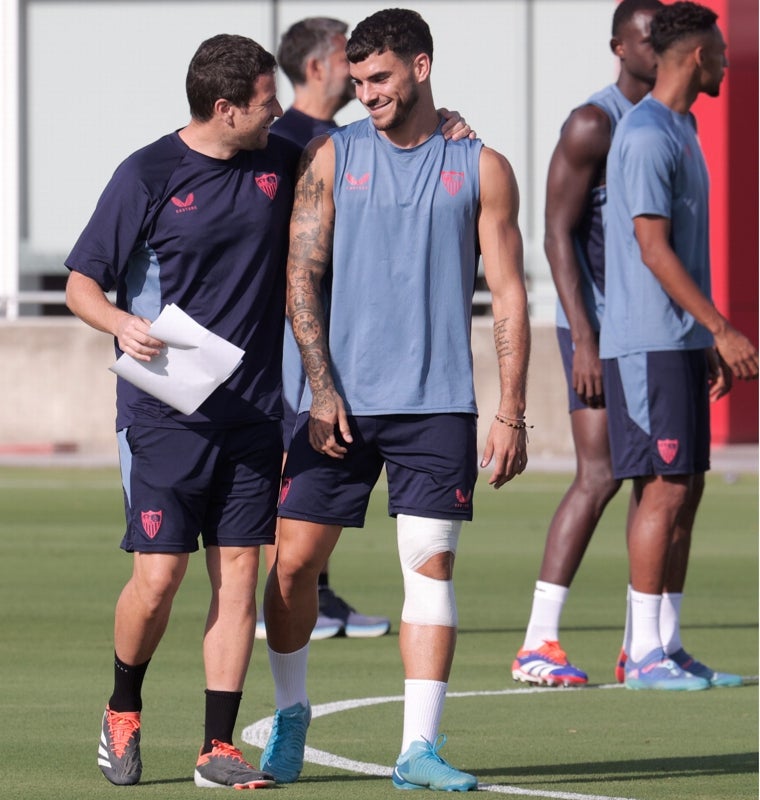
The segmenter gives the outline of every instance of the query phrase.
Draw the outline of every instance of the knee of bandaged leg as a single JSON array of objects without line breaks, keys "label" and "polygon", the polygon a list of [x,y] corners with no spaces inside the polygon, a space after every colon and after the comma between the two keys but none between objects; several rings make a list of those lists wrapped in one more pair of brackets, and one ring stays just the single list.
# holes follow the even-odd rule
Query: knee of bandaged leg
[{"label": "knee of bandaged leg", "polygon": [[455,594],[452,580],[441,580],[427,577],[402,565],[405,597],[401,618],[406,623],[420,625],[456,627],[458,623],[458,618]]},{"label": "knee of bandaged leg", "polygon": [[[399,514],[397,520],[399,556],[404,579],[405,599],[401,620],[409,623],[425,625],[441,625],[453,627],[457,626],[457,612],[453,584],[450,578],[450,562],[456,553],[461,525],[460,520],[442,520]],[[448,579],[440,579],[423,575],[419,571],[435,557],[446,553],[449,564],[445,571]]]}]

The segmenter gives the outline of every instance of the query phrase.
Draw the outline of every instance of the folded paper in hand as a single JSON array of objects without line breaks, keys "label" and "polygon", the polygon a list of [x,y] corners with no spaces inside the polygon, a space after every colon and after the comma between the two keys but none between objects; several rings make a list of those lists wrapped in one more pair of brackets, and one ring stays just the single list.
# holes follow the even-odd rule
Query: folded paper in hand
[{"label": "folded paper in hand", "polygon": [[155,356],[148,362],[139,361],[126,354],[122,355],[110,369],[118,375],[143,390],[185,414],[192,414],[213,391],[231,375],[240,364],[244,351],[203,327],[175,305],[168,304],[151,326],[150,334],[166,343],[166,347],[159,356]]}]

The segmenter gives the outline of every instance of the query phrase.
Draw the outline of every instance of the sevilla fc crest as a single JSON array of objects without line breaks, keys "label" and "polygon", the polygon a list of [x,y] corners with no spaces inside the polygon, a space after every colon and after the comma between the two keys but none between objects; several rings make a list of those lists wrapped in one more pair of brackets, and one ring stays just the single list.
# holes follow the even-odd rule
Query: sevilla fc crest
[{"label": "sevilla fc crest", "polygon": [[677,455],[679,447],[679,441],[675,439],[662,439],[657,441],[658,451],[661,457],[666,464],[671,464]]},{"label": "sevilla fc crest", "polygon": [[441,179],[447,191],[451,196],[455,196],[459,192],[463,185],[465,176],[463,172],[453,171],[441,171]]},{"label": "sevilla fc crest", "polygon": [[270,200],[274,200],[278,186],[278,176],[274,173],[256,174],[255,180],[258,187],[268,196]]},{"label": "sevilla fc crest", "polygon": [[162,523],[163,511],[149,511],[151,510],[141,512],[141,519],[143,528],[146,534],[150,539],[154,539],[158,532]]}]

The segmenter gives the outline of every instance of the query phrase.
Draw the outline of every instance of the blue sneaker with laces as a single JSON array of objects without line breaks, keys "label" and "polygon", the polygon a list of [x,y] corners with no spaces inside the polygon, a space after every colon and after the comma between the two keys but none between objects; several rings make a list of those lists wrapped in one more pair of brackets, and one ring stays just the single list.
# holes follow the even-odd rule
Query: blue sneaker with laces
[{"label": "blue sneaker with laces", "polygon": [[668,657],[684,670],[689,673],[698,677],[708,680],[711,686],[716,687],[732,687],[741,686],[743,681],[740,675],[715,671],[701,662],[695,659],[682,648]]},{"label": "blue sneaker with laces", "polygon": [[441,733],[433,744],[423,739],[412,742],[406,752],[399,756],[392,774],[392,782],[396,788],[406,790],[427,789],[446,791],[468,791],[477,787],[477,777],[456,769],[437,754],[446,741],[446,736]]},{"label": "blue sneaker with laces", "polygon": [[637,690],[677,690],[686,691],[701,690],[710,688],[710,682],[702,677],[698,677],[682,669],[677,663],[666,656],[663,650],[659,648],[652,651],[639,662],[635,662],[629,657],[625,665],[625,684],[626,688]]},{"label": "blue sneaker with laces", "polygon": [[306,733],[311,720],[311,705],[307,702],[306,706],[297,703],[285,709],[276,711],[269,739],[260,759],[260,769],[274,776],[278,783],[291,783],[297,780],[303,768],[305,747]]}]

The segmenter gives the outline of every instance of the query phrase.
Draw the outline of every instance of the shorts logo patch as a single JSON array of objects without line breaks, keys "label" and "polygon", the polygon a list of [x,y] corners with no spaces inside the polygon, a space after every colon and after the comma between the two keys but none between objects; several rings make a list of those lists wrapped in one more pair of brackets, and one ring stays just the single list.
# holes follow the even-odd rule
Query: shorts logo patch
[{"label": "shorts logo patch", "polygon": [[453,197],[459,192],[463,185],[465,176],[463,172],[453,171],[447,171],[445,170],[441,172],[441,179],[448,193]]},{"label": "shorts logo patch", "polygon": [[162,524],[163,512],[162,510],[154,511],[150,510],[141,512],[141,519],[143,528],[146,534],[150,539],[154,539],[158,532]]},{"label": "shorts logo patch", "polygon": [[661,457],[666,464],[671,464],[674,460],[678,452],[679,446],[679,441],[676,439],[661,439],[657,441],[658,451]]},{"label": "shorts logo patch", "polygon": [[280,504],[284,503],[290,489],[292,481],[292,478],[288,477],[283,479],[281,487],[280,496],[279,500]]},{"label": "shorts logo patch", "polygon": [[457,502],[455,505],[456,508],[469,508],[472,496],[472,490],[471,490],[465,494],[461,489],[456,489],[456,496]]},{"label": "shorts logo patch", "polygon": [[274,200],[276,195],[279,181],[278,176],[274,173],[263,173],[255,176],[255,181],[258,187],[268,196],[270,200]]}]

